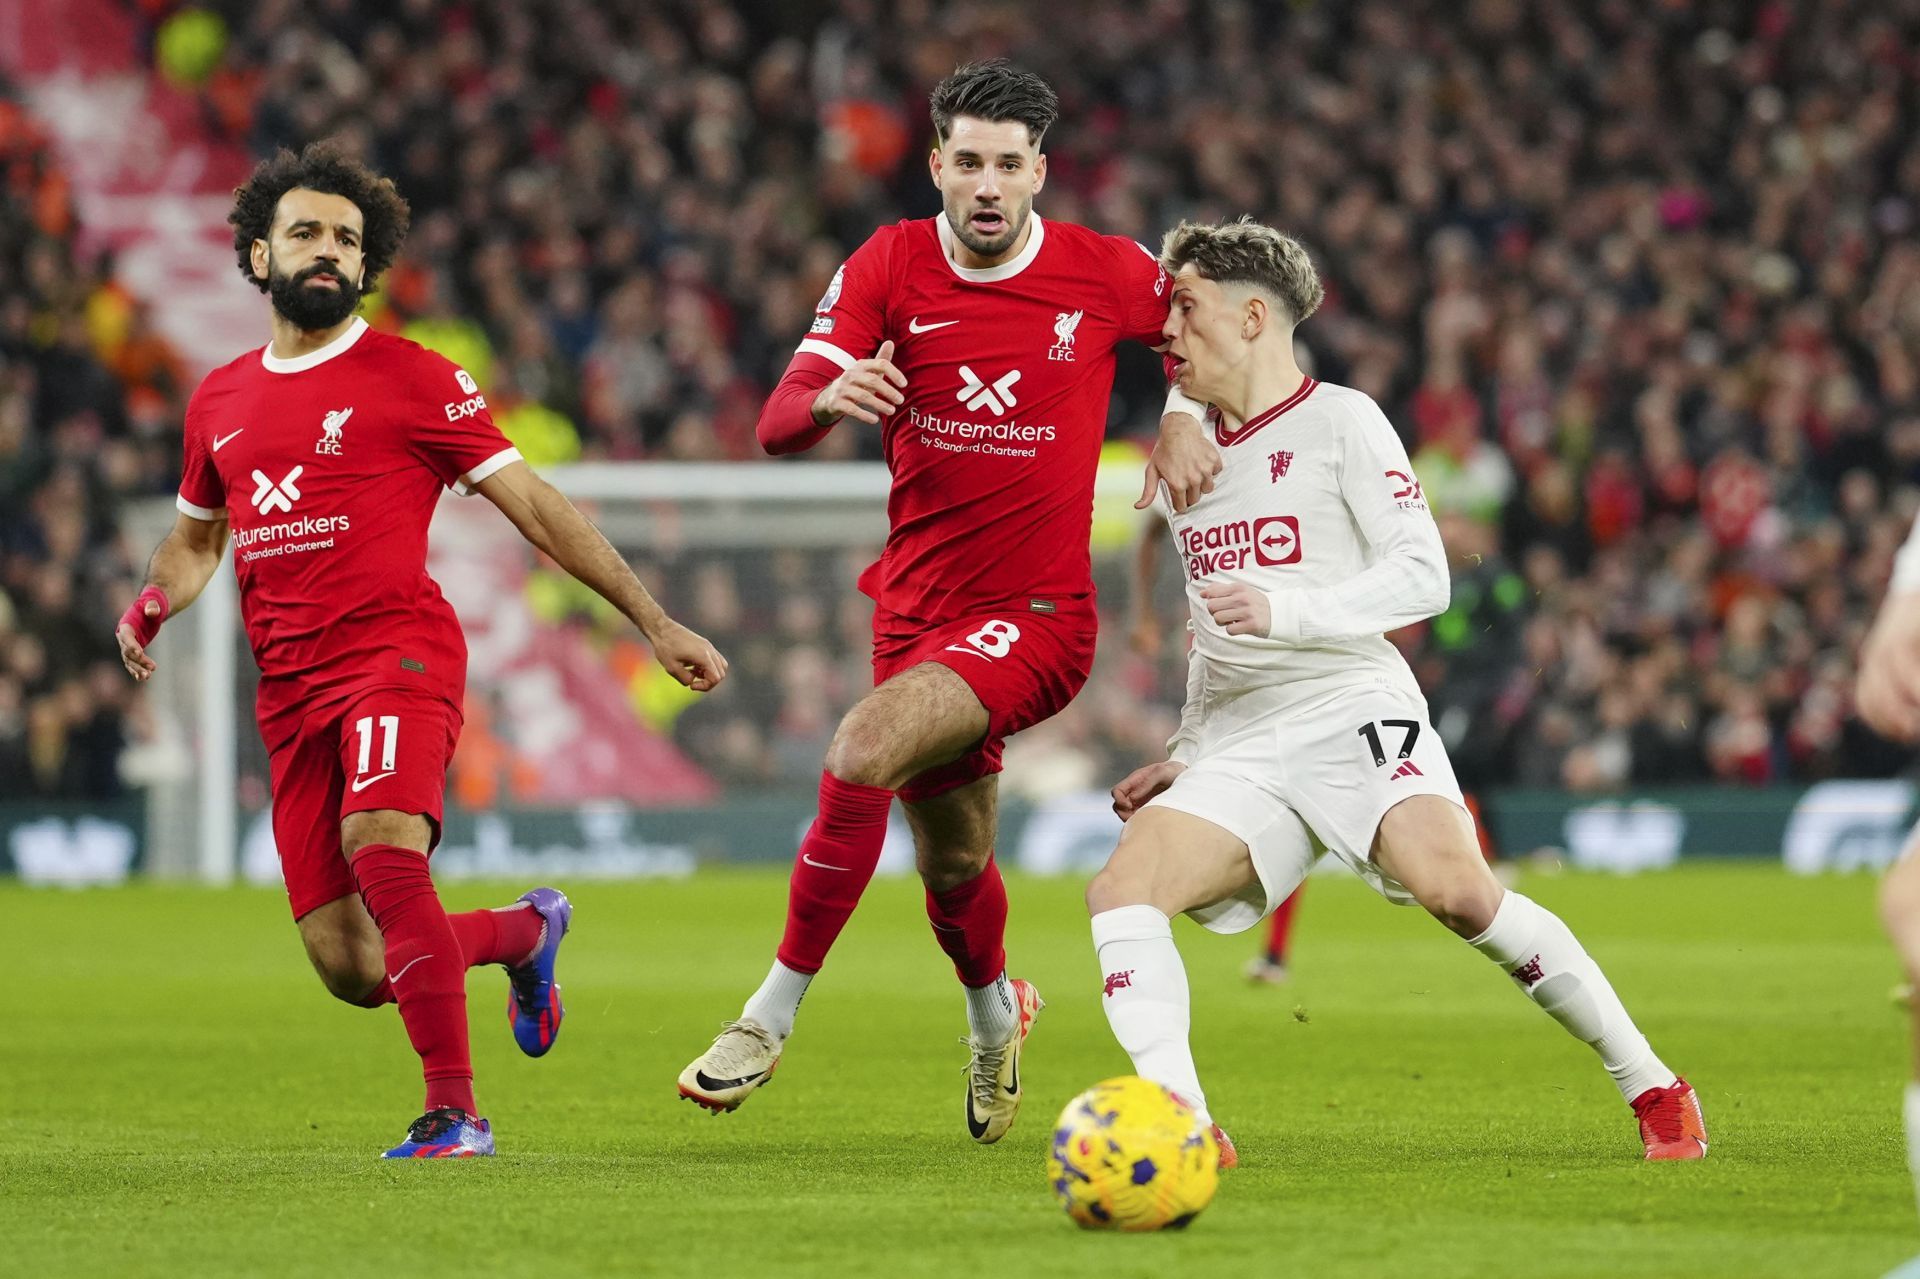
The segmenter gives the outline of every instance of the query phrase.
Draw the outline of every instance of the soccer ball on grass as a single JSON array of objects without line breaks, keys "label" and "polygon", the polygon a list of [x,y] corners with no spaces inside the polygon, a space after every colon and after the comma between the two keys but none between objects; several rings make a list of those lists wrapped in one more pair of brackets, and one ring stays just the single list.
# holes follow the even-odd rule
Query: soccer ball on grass
[{"label": "soccer ball on grass", "polygon": [[1068,1102],[1055,1125],[1047,1165],[1051,1185],[1067,1214],[1083,1228],[1140,1231],[1185,1227],[1210,1202],[1217,1188],[1219,1149],[1210,1129],[1191,1108],[1163,1086],[1136,1076],[1123,1076],[1099,1083]]}]

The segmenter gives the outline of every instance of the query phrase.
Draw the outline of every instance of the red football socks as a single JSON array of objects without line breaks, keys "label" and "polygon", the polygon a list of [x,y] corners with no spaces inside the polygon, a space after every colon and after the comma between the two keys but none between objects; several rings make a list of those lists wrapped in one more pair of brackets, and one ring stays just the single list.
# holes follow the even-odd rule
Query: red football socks
[{"label": "red football socks", "polygon": [[1304,890],[1304,884],[1297,887],[1276,909],[1271,917],[1266,952],[1266,957],[1276,963],[1284,964],[1289,950],[1291,929],[1300,898]]},{"label": "red football socks", "polygon": [[790,878],[787,923],[776,957],[789,968],[805,974],[816,974],[873,876],[882,849],[893,792],[883,788],[847,782],[823,771],[820,785],[818,814],[803,840]]},{"label": "red football socks", "polygon": [[939,945],[954,962],[957,975],[965,986],[979,988],[994,982],[1006,969],[1004,942],[1008,903],[1005,887],[995,860],[990,856],[984,870],[973,879],[938,894],[927,891],[926,910]]},{"label": "red football socks", "polygon": [[424,853],[389,845],[368,845],[351,858],[350,867],[365,904],[385,942],[386,975],[411,1042],[422,1061],[426,1090],[425,1109],[453,1108],[475,1115],[464,986],[466,959],[459,940],[436,894]]},{"label": "red football socks", "polygon": [[[458,940],[467,968],[495,964],[515,965],[524,961],[540,943],[545,925],[544,918],[527,904],[503,909],[480,910],[448,915],[448,920]],[[375,988],[357,1002],[361,1007],[376,1008],[396,1002],[392,984],[383,978]]]},{"label": "red football socks", "polygon": [[459,942],[467,967],[495,964],[516,965],[523,963],[540,943],[545,922],[543,917],[527,903],[517,907],[500,910],[488,909],[451,914],[447,918]]}]

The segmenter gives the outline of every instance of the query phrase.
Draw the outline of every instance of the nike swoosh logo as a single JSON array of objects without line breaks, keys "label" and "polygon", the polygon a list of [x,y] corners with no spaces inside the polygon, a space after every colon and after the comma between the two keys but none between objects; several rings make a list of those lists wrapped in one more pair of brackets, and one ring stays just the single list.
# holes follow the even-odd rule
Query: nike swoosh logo
[{"label": "nike swoosh logo", "polygon": [[1010,1064],[1010,1079],[1004,1086],[1008,1096],[1019,1096],[1018,1069],[1017,1052],[1015,1058]]},{"label": "nike swoosh logo", "polygon": [[398,974],[390,974],[386,977],[389,984],[397,983],[413,966],[434,956],[430,954],[417,957],[404,966]]},{"label": "nike swoosh logo", "polygon": [[702,1071],[696,1070],[695,1075],[696,1083],[702,1088],[710,1091],[732,1089],[764,1078],[772,1072],[762,1072],[758,1074],[734,1079],[716,1079],[707,1075]]},{"label": "nike swoosh logo", "polygon": [[958,320],[921,324],[915,316],[909,323],[909,331],[913,334],[919,334],[957,324]]},{"label": "nike swoosh logo", "polygon": [[971,1090],[967,1095],[967,1123],[971,1136],[977,1140],[985,1134],[989,1122],[977,1118],[974,1106],[974,1100]]},{"label": "nike swoosh logo", "polygon": [[354,793],[358,793],[368,786],[380,780],[393,775],[396,770],[391,770],[356,780],[351,785],[351,789]]},{"label": "nike swoosh logo", "polygon": [[217,436],[213,438],[211,446],[213,451],[217,452],[226,444],[243,432],[245,428],[240,429],[224,437]]},{"label": "nike swoosh logo", "polygon": [[828,870],[846,872],[849,868],[832,865],[812,859],[810,855],[803,853],[802,860],[805,864]]},{"label": "nike swoosh logo", "polygon": [[975,649],[960,645],[948,645],[945,650],[959,652],[969,654],[991,662],[991,658]]}]

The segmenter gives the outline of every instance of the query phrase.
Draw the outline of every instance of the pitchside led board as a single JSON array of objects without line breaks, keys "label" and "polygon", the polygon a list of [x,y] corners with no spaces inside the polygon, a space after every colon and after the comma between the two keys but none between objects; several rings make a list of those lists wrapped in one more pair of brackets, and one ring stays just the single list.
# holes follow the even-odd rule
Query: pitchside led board
[{"label": "pitchside led board", "polygon": [[[1708,857],[1778,858],[1793,872],[1878,870],[1893,861],[1913,824],[1920,790],[1901,780],[1838,781],[1800,788],[1745,790],[1691,788],[1586,800],[1555,791],[1493,790],[1480,797],[1502,857],[1556,856],[1582,869],[1630,873]],[[508,806],[480,812],[448,811],[445,837],[435,859],[435,873],[445,878],[556,877],[615,879],[689,874],[701,864],[790,861],[814,812],[811,795],[746,796],[723,805],[642,810],[606,801],[563,807]],[[103,806],[0,805],[0,872],[33,884],[77,887],[121,882],[144,868],[144,804],[134,797]],[[1003,806],[1002,836],[1012,864],[1031,873],[1087,875],[1104,863],[1121,829],[1104,792],[1085,792],[1033,803],[1010,797]],[[243,879],[262,885],[280,882],[267,813],[241,814]],[[912,866],[910,841],[896,814],[880,869],[905,874]]]}]

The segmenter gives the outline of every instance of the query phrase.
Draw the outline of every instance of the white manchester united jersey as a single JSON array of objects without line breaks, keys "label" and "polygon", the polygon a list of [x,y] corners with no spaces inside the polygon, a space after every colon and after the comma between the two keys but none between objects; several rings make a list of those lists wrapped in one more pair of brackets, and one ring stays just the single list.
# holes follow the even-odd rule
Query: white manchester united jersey
[{"label": "white manchester united jersey", "polygon": [[[1449,604],[1450,583],[1442,541],[1404,447],[1376,402],[1358,390],[1308,379],[1290,398],[1232,429],[1212,410],[1207,419],[1225,464],[1213,491],[1183,513],[1173,512],[1163,489],[1158,503],[1172,530],[1185,574],[1194,640],[1183,726],[1169,748],[1175,759],[1191,749],[1203,702],[1211,695],[1255,686],[1296,688],[1303,700],[1352,682],[1382,682],[1420,697],[1412,672],[1384,632],[1436,615]],[[1204,587],[1244,582],[1266,593],[1273,613],[1269,636],[1229,635],[1214,622],[1200,593]]]}]

